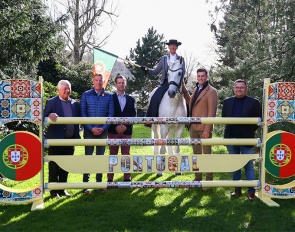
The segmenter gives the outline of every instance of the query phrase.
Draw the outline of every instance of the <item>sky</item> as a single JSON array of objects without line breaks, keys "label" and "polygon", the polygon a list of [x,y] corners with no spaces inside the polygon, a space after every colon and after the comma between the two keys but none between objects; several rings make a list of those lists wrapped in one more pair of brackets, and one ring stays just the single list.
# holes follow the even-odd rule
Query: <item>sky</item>
[{"label": "sky", "polygon": [[204,67],[209,67],[217,58],[213,48],[216,47],[214,39],[214,34],[210,30],[210,25],[212,20],[209,16],[208,11],[214,9],[214,5],[206,4],[204,0],[120,0],[118,8],[119,14],[116,25],[107,43],[102,49],[123,58],[129,55],[130,48],[136,48],[136,42],[147,34],[149,28],[153,27],[158,33],[164,35],[165,40],[176,39],[183,43],[177,50],[178,55],[195,57]]},{"label": "sky", "polygon": [[[209,10],[213,11],[218,0],[209,0],[213,3],[206,3],[206,0],[109,0],[109,3],[118,3],[118,15],[115,26],[106,21],[103,25],[101,33],[108,34],[113,28],[113,31],[106,44],[100,48],[122,58],[130,55],[129,50],[136,47],[136,42],[147,34],[149,28],[153,27],[159,34],[163,34],[166,41],[170,39],[176,39],[183,44],[178,48],[177,53],[182,56],[195,58],[204,67],[208,69],[216,61],[217,57],[214,51],[216,47],[213,32],[209,31],[212,20],[209,16]],[[44,0],[48,5],[61,3],[62,4],[67,0]],[[57,9],[62,11],[60,5]]]}]

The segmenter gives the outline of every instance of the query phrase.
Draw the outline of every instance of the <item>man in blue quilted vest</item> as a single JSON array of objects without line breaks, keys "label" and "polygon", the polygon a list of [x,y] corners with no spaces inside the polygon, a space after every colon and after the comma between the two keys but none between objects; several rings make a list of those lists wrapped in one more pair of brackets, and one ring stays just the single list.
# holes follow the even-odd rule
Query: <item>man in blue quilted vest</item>
[{"label": "man in blue quilted vest", "polygon": [[[104,82],[104,78],[102,74],[94,74],[92,78],[93,84],[93,88],[87,91],[82,94],[80,103],[81,109],[81,117],[114,117],[114,103],[112,95],[104,90],[103,86]],[[107,138],[109,126],[108,124],[84,124],[84,139],[103,139]],[[94,150],[94,146],[85,146],[85,155],[93,155]],[[104,155],[105,150],[105,146],[96,146],[96,155]],[[96,173],[96,182],[102,182],[102,173]],[[87,174],[83,174],[83,182],[89,182],[90,174],[86,173]],[[91,190],[87,189],[83,189],[83,194],[89,194]]]}]

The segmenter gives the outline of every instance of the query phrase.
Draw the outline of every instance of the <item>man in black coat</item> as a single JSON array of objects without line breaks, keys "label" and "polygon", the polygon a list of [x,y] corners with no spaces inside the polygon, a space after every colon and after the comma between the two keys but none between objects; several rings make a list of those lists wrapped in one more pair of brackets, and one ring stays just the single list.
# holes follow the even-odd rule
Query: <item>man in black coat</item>
[{"label": "man in black coat", "polygon": [[[125,93],[125,89],[127,85],[127,81],[125,77],[118,74],[115,79],[115,83],[114,84],[117,90],[117,92],[113,94],[114,105],[115,111],[114,117],[136,117],[136,108],[135,99]],[[132,133],[133,125],[131,124],[127,125],[119,124],[109,126],[108,135],[108,139],[129,139],[132,137]],[[121,161],[125,164],[124,168],[126,172],[132,168],[132,161],[129,159],[125,159]],[[110,155],[118,155],[119,146],[109,146]],[[130,146],[121,146],[121,155],[130,155]],[[124,181],[131,181],[131,177],[130,173],[124,173]],[[108,173],[108,182],[112,182],[114,175],[113,173]],[[122,164],[119,161],[117,165]]]},{"label": "man in black coat", "polygon": [[[49,117],[52,121],[56,121],[58,117],[79,117],[80,115],[79,104],[75,100],[70,98],[71,90],[71,85],[69,81],[65,80],[59,81],[57,86],[58,96],[52,98],[47,100],[44,111],[44,117]],[[65,139],[80,138],[79,131],[79,124],[50,124],[47,130],[46,137],[48,139]],[[49,182],[67,182],[68,172],[59,167],[55,162],[51,161],[49,163]],[[74,146],[50,146],[48,150],[48,155],[74,155]],[[51,190],[50,193],[52,198],[58,198],[61,196],[71,196],[66,190]]]},{"label": "man in black coat", "polygon": [[[228,98],[224,100],[223,104],[222,113],[222,117],[262,117],[262,109],[261,105],[257,99],[251,97],[246,95],[248,90],[246,82],[243,80],[239,79],[234,82],[234,96]],[[259,126],[255,125],[244,125],[242,124],[232,125],[229,124],[225,126],[224,138],[255,138],[255,132]],[[253,154],[254,152],[253,146],[234,146],[230,145],[232,146],[227,146],[228,154]],[[253,160],[250,160],[244,167],[247,180],[255,180],[255,174]],[[255,199],[255,189],[252,187],[248,187],[248,199],[252,201]],[[241,168],[233,173],[233,180],[241,180]],[[240,187],[236,187],[234,192],[230,195],[233,197],[239,197],[242,193]]]}]

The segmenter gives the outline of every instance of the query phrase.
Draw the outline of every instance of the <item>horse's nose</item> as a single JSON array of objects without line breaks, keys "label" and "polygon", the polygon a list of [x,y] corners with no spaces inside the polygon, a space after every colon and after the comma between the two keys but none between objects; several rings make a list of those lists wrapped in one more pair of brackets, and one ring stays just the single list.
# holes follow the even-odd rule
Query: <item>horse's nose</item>
[{"label": "horse's nose", "polygon": [[170,98],[174,98],[176,94],[176,92],[172,90],[168,90],[168,94]]}]

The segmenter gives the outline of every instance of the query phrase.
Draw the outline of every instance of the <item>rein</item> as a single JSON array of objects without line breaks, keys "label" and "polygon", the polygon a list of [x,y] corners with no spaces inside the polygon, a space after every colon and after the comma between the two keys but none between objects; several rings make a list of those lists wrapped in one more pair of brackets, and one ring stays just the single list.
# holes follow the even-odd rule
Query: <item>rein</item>
[{"label": "rein", "polygon": [[[175,81],[171,81],[167,84],[171,85],[175,85],[178,89],[178,92],[180,92],[181,83],[183,78],[183,74],[182,77],[180,79],[179,83],[176,83]],[[168,67],[168,70],[172,72],[176,72],[180,70],[182,70],[182,68],[179,68],[175,70],[170,69],[170,67]]]}]

